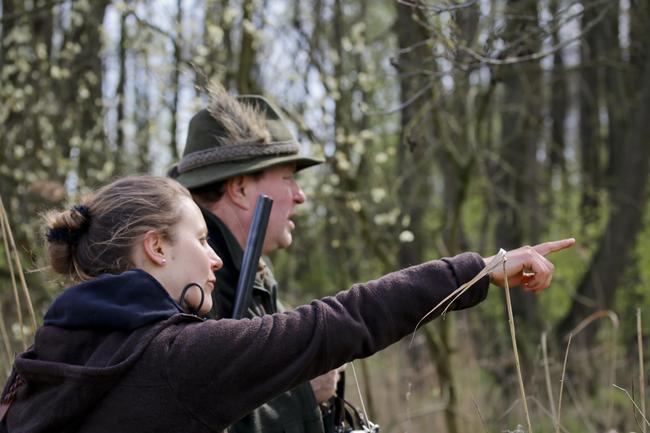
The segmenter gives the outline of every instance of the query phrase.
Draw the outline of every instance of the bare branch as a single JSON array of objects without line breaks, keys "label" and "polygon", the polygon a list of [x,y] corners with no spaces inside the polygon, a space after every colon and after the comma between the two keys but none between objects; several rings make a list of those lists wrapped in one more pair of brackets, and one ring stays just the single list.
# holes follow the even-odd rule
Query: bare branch
[{"label": "bare branch", "polygon": [[473,6],[477,4],[479,0],[471,0],[464,3],[458,4],[450,4],[442,6],[438,5],[432,5],[424,4],[419,1],[415,0],[397,0],[398,3],[415,8],[428,11],[432,11],[433,13],[438,14],[455,11],[468,8]]},{"label": "bare branch", "polygon": [[609,3],[609,5],[603,8],[597,17],[586,26],[582,31],[573,37],[558,43],[546,50],[541,51],[522,56],[508,57],[504,59],[493,58],[484,56],[478,53],[467,46],[459,45],[459,49],[481,63],[498,66],[515,64],[540,60],[559,51],[574,42],[581,39],[598,24],[609,11],[609,10],[616,3]]},{"label": "bare branch", "polygon": [[12,20],[28,15],[35,15],[60,5],[67,0],[53,0],[50,2],[42,5],[31,9],[4,15],[0,19],[0,24],[4,24]]}]

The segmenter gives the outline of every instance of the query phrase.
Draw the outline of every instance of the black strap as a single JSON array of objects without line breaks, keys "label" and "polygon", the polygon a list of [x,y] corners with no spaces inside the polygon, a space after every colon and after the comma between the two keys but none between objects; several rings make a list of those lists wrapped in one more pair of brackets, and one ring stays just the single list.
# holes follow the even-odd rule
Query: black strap
[{"label": "black strap", "polygon": [[192,309],[186,302],[188,309],[191,314],[197,315],[201,308],[204,302],[205,298],[205,294],[204,290],[200,284],[196,283],[190,283],[184,287],[181,293],[179,300],[179,304],[182,309],[185,302],[184,298],[188,290],[195,286],[198,287],[201,293],[201,300],[198,307],[196,309]]},{"label": "black strap", "polygon": [[345,407],[344,403],[345,401],[344,397],[345,387],[345,371],[340,371],[339,375],[339,379],[337,383],[336,390],[336,394],[334,398],[333,407],[333,413],[335,426],[343,426],[345,419]]}]

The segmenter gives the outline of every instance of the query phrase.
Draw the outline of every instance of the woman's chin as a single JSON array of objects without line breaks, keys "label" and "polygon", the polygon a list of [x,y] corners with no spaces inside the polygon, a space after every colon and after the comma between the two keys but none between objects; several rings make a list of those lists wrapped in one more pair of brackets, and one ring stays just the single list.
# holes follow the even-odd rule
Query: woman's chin
[{"label": "woman's chin", "polygon": [[207,315],[211,310],[212,308],[212,302],[207,302],[207,299],[205,303],[204,301],[204,304],[198,312],[198,315],[203,316]]}]

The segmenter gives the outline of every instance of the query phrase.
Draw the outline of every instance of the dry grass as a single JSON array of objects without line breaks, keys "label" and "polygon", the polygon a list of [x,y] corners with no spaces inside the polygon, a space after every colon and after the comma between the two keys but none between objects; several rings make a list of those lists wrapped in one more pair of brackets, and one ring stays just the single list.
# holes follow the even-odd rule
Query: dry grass
[{"label": "dry grass", "polygon": [[[7,264],[9,271],[12,284],[12,290],[14,303],[17,316],[17,323],[19,331],[19,341],[22,346],[22,350],[26,350],[32,338],[37,326],[36,317],[30,295],[27,285],[19,253],[16,247],[13,235],[5,207],[0,197],[0,231],[3,241]],[[11,339],[6,327],[5,318],[0,316],[0,333],[3,339],[4,357],[6,361],[5,368],[5,373],[8,375],[14,352],[11,343]],[[27,309],[31,326],[27,328],[23,315],[23,309]],[[19,284],[21,290],[18,289]]]},{"label": "dry grass", "polygon": [[[607,338],[600,346],[583,350],[574,337],[558,354],[548,350],[545,356],[540,348],[537,361],[523,370],[523,378],[526,382],[526,397],[532,429],[535,433],[567,432],[640,432],[642,427],[634,421],[635,411],[640,422],[645,422],[639,403],[633,408],[623,394],[611,387],[609,379],[611,347]],[[418,338],[411,349],[406,348],[408,341],[390,348],[369,360],[369,384],[360,376],[362,389],[371,388],[375,404],[370,417],[381,426],[382,433],[447,433],[444,412],[448,405],[448,394],[428,359],[424,343]],[[500,359],[479,357],[470,338],[477,330],[466,327],[466,321],[473,311],[456,313],[446,319],[455,321],[454,333],[455,349],[452,358],[458,403],[454,410],[458,420],[459,432],[485,432],[498,433],[517,430],[518,423],[523,426],[519,431],[528,431],[512,353],[503,352]],[[616,360],[617,375],[628,381],[636,363],[624,363],[622,358]],[[513,376],[506,380],[497,380],[487,372],[492,368],[511,371]],[[347,396],[361,409],[360,401],[353,396],[358,392],[350,380]],[[548,397],[547,382],[559,385],[552,392],[553,400]],[[590,359],[595,361],[596,373],[583,363]],[[587,383],[588,378],[594,379],[592,390]],[[635,371],[632,379],[636,386],[638,377]],[[614,417],[607,415],[611,406]],[[414,352],[419,353],[414,360]]]},{"label": "dry grass", "polygon": [[555,432],[559,433],[561,425],[561,411],[563,391],[566,375],[566,369],[568,358],[570,346],[573,336],[571,332],[568,337],[567,346],[565,353],[561,377],[560,382],[560,388],[558,398],[558,404],[556,413],[555,418]]},{"label": "dry grass", "polygon": [[522,402],[524,409],[529,433],[533,432],[527,400],[519,356],[519,352],[517,346],[515,324],[512,309],[508,279],[508,275],[506,267],[507,258],[504,257],[502,264],[503,268],[504,282],[504,289],[507,309],[510,333],[514,356],[520,393]]},{"label": "dry grass", "polygon": [[[639,367],[639,380],[640,400],[641,416],[646,420],[645,388],[644,367],[643,344],[642,336],[641,315],[641,309],[637,307],[637,343],[638,347]],[[646,423],[642,423],[642,432],[645,433],[647,432],[647,427]]]}]

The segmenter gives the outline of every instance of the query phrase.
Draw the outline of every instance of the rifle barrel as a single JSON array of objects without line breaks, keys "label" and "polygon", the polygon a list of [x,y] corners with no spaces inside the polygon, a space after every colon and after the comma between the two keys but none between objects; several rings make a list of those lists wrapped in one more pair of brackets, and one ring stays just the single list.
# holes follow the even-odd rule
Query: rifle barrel
[{"label": "rifle barrel", "polygon": [[248,307],[250,301],[252,289],[260,258],[273,201],[270,197],[260,194],[257,199],[256,205],[252,222],[248,234],[247,243],[242,262],[241,270],[237,285],[232,319],[240,319]]}]

